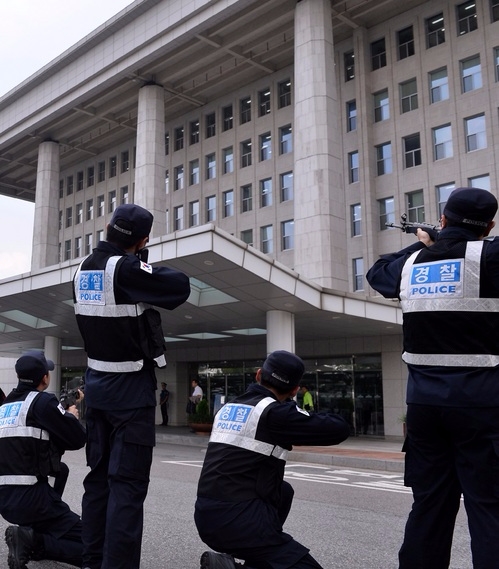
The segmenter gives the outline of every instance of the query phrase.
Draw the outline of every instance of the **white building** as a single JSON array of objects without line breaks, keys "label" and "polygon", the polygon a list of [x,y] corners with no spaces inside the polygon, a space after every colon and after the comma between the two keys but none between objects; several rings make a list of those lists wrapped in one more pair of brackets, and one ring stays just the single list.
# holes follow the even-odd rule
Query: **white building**
[{"label": "white building", "polygon": [[454,186],[475,185],[497,193],[499,134],[499,0],[265,0],[138,0],[0,99],[0,193],[35,202],[32,272],[0,281],[0,354],[5,357],[0,382],[5,392],[14,383],[12,363],[27,348],[40,348],[57,363],[56,384],[83,373],[85,358],[73,313],[71,279],[78,263],[105,234],[105,226],[117,204],[134,201],[155,213],[149,261],[179,268],[191,277],[193,292],[188,303],[163,317],[170,366],[157,374],[172,390],[172,424],[184,424],[189,378],[198,375],[213,404],[216,396],[240,393],[268,352],[279,348],[295,351],[307,362],[307,379],[320,407],[336,409],[350,419],[355,434],[400,436],[399,416],[403,413],[406,371],[401,359],[401,317],[397,302],[381,299],[365,284],[364,273],[380,254],[407,246],[414,237],[384,226],[406,212],[409,219],[437,223],[443,205]]}]

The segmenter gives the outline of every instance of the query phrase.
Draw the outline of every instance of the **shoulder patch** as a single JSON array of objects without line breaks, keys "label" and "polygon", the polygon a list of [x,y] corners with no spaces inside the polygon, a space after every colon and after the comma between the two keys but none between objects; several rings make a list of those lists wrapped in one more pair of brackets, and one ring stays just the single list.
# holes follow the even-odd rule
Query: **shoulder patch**
[{"label": "shoulder patch", "polygon": [[140,263],[140,268],[146,272],[147,272],[150,274],[152,274],[152,266],[142,261]]}]

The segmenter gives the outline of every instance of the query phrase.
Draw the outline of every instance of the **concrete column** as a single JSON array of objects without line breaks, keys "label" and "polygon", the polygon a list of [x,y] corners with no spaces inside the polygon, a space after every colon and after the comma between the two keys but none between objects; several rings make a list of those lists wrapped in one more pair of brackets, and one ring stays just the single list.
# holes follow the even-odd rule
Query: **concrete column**
[{"label": "concrete column", "polygon": [[45,336],[44,341],[44,353],[46,358],[51,360],[54,362],[55,366],[54,370],[50,372],[50,384],[47,391],[58,395],[61,388],[61,350],[62,342],[60,338],[49,336]]},{"label": "concrete column", "polygon": [[57,264],[59,263],[59,192],[60,164],[59,146],[57,142],[48,141],[40,144],[38,155],[34,223],[31,269],[34,270]]},{"label": "concrete column", "polygon": [[294,314],[283,311],[273,310],[266,313],[267,337],[267,352],[268,354],[276,350],[285,350],[295,353],[295,337]]},{"label": "concrete column", "polygon": [[152,236],[160,236],[166,234],[166,212],[165,171],[166,166],[164,141],[165,131],[165,119],[164,92],[162,87],[158,85],[146,85],[139,90],[136,155],[134,202],[149,210],[154,216],[154,221],[152,229]]},{"label": "concrete column", "polygon": [[293,132],[294,154],[294,178],[295,260],[294,267],[297,272],[325,287],[343,291],[348,291],[348,273],[345,236],[346,232],[344,185],[339,132],[339,107],[335,71],[331,7],[330,0],[302,0],[296,4],[295,19],[295,72],[294,87],[295,109]]}]

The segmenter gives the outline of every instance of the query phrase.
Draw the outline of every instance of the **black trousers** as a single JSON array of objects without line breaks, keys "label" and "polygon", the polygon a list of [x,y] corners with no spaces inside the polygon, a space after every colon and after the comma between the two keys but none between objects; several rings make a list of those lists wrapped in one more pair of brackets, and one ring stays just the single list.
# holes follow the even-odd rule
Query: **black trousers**
[{"label": "black trousers", "polygon": [[407,437],[403,447],[406,453],[405,464],[405,485],[412,487],[414,502],[405,529],[404,541],[399,553],[399,569],[445,569],[449,567],[454,527],[462,493],[468,518],[474,569],[496,569],[499,565],[499,408],[466,408],[417,405],[409,405],[407,415]]}]

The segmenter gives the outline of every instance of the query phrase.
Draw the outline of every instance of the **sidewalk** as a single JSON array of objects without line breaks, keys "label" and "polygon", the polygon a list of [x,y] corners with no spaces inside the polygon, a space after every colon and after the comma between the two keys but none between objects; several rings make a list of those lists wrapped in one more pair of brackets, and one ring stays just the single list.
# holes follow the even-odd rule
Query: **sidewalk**
[{"label": "sidewalk", "polygon": [[[345,468],[368,469],[402,473],[404,469],[404,455],[401,451],[403,441],[388,441],[380,438],[360,437],[351,437],[339,445],[327,447],[295,447],[289,454],[287,461],[312,463]],[[192,433],[188,427],[170,427],[156,426],[156,442],[204,447],[208,444],[209,437]]]}]

